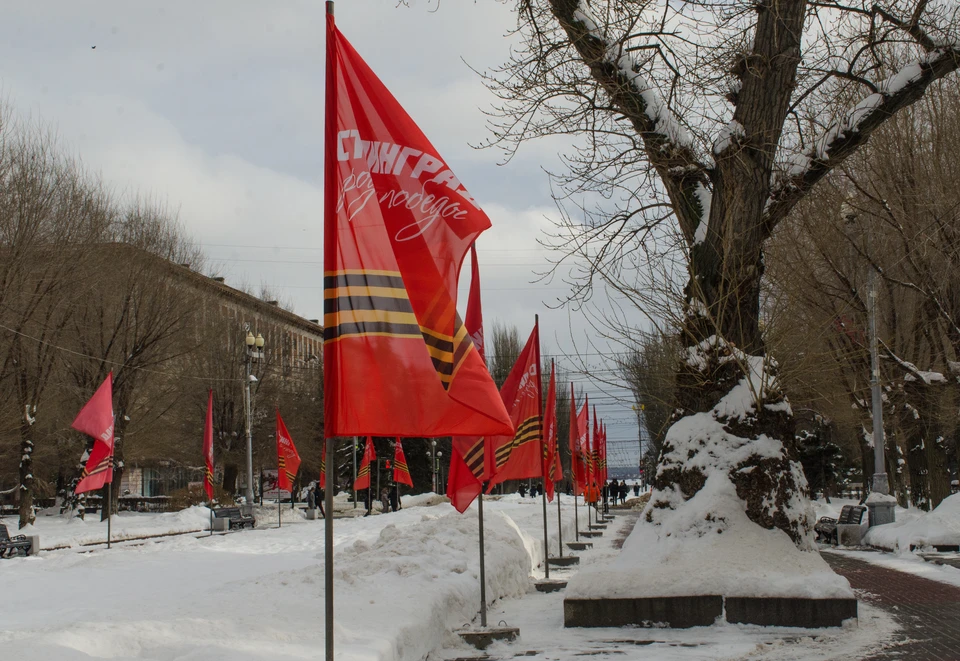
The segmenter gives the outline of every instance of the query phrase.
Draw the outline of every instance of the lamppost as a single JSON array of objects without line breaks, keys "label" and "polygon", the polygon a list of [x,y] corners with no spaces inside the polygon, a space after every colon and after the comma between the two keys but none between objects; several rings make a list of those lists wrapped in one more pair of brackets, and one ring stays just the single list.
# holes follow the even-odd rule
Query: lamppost
[{"label": "lamppost", "polygon": [[436,450],[436,439],[431,439],[431,455],[432,477],[432,491],[437,494]]},{"label": "lamppost", "polygon": [[[439,482],[437,486],[443,487],[443,475],[442,470],[440,466],[442,459],[442,451],[438,451],[436,454],[435,469],[436,467],[435,476],[435,482],[437,481],[436,476],[439,470]],[[435,493],[439,493],[439,492],[435,490]]]},{"label": "lamppost", "polygon": [[[870,496],[866,502],[870,513],[870,527],[893,522],[895,515],[894,507],[896,500],[890,496],[889,480],[885,469],[884,452],[885,439],[882,418],[882,394],[881,390],[876,316],[877,312],[876,270],[868,264],[868,291],[867,304],[871,369],[872,412],[874,455],[875,463]],[[846,225],[868,241],[870,233],[862,231],[857,214],[852,207],[845,203],[841,206],[841,214]],[[868,253],[869,242],[863,250]]]},{"label": "lamppost", "polygon": [[258,380],[252,373],[252,360],[261,360],[264,343],[264,337],[259,333],[255,336],[248,329],[245,341],[247,349],[245,362],[246,368],[245,391],[245,399],[244,403],[245,409],[247,444],[247,474],[245,498],[248,506],[252,507],[254,503],[253,483],[252,434],[251,409],[251,392],[250,385]]}]

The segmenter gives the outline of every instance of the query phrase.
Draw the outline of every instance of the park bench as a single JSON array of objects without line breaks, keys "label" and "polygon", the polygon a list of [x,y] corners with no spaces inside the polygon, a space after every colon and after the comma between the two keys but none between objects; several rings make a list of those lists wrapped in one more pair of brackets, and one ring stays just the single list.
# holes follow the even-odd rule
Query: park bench
[{"label": "park bench", "polygon": [[0,558],[8,558],[17,555],[29,555],[31,550],[32,541],[22,534],[11,538],[5,525],[0,524]]},{"label": "park bench", "polygon": [[820,518],[814,527],[817,537],[817,541],[821,541],[827,543],[836,543],[837,519],[825,516]]},{"label": "park bench", "polygon": [[214,530],[223,531],[249,527],[254,528],[257,522],[253,516],[243,514],[239,507],[227,507],[214,510]]}]

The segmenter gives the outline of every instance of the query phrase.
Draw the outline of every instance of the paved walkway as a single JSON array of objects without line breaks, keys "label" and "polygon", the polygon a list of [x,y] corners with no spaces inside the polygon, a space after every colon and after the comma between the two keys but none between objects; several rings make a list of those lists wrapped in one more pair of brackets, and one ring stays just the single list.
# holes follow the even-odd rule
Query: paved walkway
[{"label": "paved walkway", "polygon": [[847,578],[859,597],[891,614],[903,628],[897,640],[885,649],[872,656],[868,660],[909,659],[913,661],[960,661],[960,588],[879,566],[843,555],[826,552],[822,556],[834,570]]}]

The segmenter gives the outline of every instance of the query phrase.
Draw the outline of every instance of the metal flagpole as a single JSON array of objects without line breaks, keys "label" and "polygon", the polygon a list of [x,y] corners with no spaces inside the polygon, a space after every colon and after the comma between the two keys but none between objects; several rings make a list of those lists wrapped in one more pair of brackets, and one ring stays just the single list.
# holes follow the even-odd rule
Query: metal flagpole
[{"label": "metal flagpole", "polygon": [[[579,534],[578,511],[578,497],[575,493],[575,540],[579,543]],[[576,486],[574,483],[574,494]]]},{"label": "metal flagpole", "polygon": [[[541,476],[542,480],[541,487],[543,522],[544,546],[544,562],[545,578],[549,580],[549,557],[548,534],[547,507],[547,501],[545,485],[547,480],[545,440],[543,434],[544,427],[543,412],[543,400],[542,396],[538,398],[538,408],[541,425],[540,426],[540,444],[541,466]],[[535,315],[535,326],[537,329],[537,343],[538,353],[537,376],[539,381],[538,385],[542,390],[542,380],[540,372],[539,355],[539,315]]]},{"label": "metal flagpole", "polygon": [[[334,438],[328,437],[326,441],[327,459],[325,467],[325,555],[325,661],[334,661],[334,555],[333,512],[334,508],[335,472],[332,468],[336,463]],[[325,46],[326,55],[325,68],[325,113],[324,130],[325,134],[324,167],[325,191],[329,192],[334,188],[331,184],[334,180],[330,141],[335,131],[331,118],[336,109],[336,80],[335,61],[331,56],[332,46],[329,42],[332,30],[334,10],[334,1],[326,0],[326,15],[327,27],[325,31],[327,39]],[[325,195],[324,206],[324,237],[334,236],[332,223],[336,222],[334,202]],[[328,392],[326,396],[333,396],[334,392]]]},{"label": "metal flagpole", "polygon": [[276,484],[277,490],[278,519],[278,528],[282,528],[282,512],[280,496],[279,479],[279,467],[278,470],[278,483]]},{"label": "metal flagpole", "polygon": [[544,532],[544,556],[545,578],[549,580],[549,560],[548,537],[547,514],[547,496],[543,487],[542,492],[543,524]]},{"label": "metal flagpole", "polygon": [[562,547],[563,549],[562,534],[562,520],[561,505],[560,501],[561,495],[560,489],[555,486],[555,491],[557,499],[558,513],[558,537],[559,551],[558,555],[563,558],[563,554]]},{"label": "metal flagpole", "polygon": [[481,619],[481,627],[487,627],[486,589],[485,591],[485,563],[484,540],[483,509],[483,484],[481,484],[481,490],[478,496],[479,528],[480,591],[481,605],[480,611]]},{"label": "metal flagpole", "polygon": [[[334,506],[333,493],[335,488],[334,473],[330,468],[334,461],[334,455],[335,445],[333,437],[326,439],[328,461],[325,467],[326,471],[325,482],[326,489],[324,495],[325,509],[325,627],[326,661],[334,661],[334,608],[333,521],[333,510]],[[333,2],[328,2],[328,11],[332,13]]]},{"label": "metal flagpole", "polygon": [[[359,437],[355,436],[353,438],[353,451],[352,456],[353,462],[353,480],[355,484],[357,477],[357,472],[356,455],[358,447],[358,441]],[[353,492],[353,506],[355,510],[357,506],[357,491],[354,487]]]},{"label": "metal flagpole", "polygon": [[110,472],[111,470],[111,480],[108,484],[107,511],[107,548],[111,549],[111,530],[112,508],[112,483],[113,461],[113,457],[111,453]]}]

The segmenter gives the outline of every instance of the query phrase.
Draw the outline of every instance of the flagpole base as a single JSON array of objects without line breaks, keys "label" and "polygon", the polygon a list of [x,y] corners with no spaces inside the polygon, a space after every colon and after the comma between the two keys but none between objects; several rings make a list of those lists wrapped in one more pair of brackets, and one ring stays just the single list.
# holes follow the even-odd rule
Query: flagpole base
[{"label": "flagpole base", "polygon": [[579,565],[580,560],[579,556],[568,555],[564,556],[552,557],[548,559],[548,563],[552,566],[557,567],[567,567]]},{"label": "flagpole base", "polygon": [[482,651],[495,642],[502,641],[510,642],[516,640],[519,635],[520,630],[516,627],[505,627],[487,627],[478,629],[464,630],[460,630],[456,632],[463,641]]},{"label": "flagpole base", "polygon": [[570,550],[579,551],[587,550],[593,547],[593,542],[568,542],[566,545]]},{"label": "flagpole base", "polygon": [[555,592],[565,589],[568,581],[560,579],[546,579],[544,580],[535,581],[535,586],[538,592],[549,593]]}]

